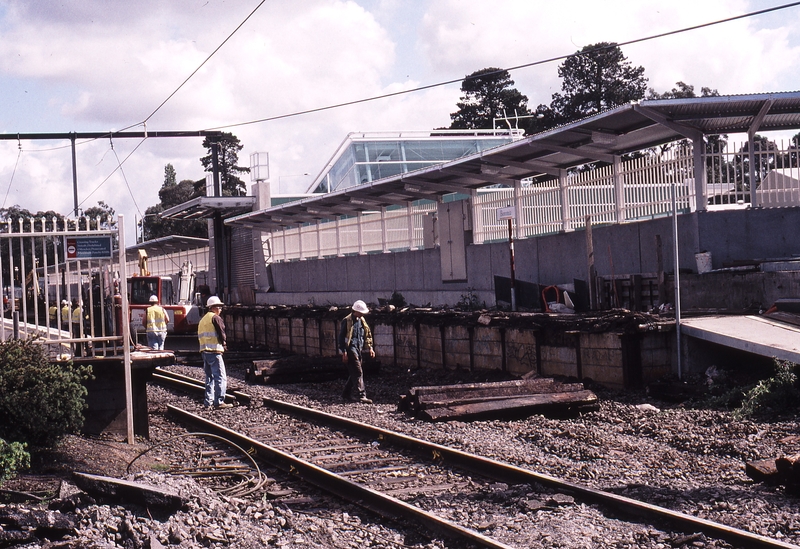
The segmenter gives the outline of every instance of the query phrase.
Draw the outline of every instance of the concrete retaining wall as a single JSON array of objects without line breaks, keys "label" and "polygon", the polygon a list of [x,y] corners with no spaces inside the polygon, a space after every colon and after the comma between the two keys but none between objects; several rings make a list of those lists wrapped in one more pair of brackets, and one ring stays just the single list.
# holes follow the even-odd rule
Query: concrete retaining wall
[{"label": "concrete retaining wall", "polygon": [[[675,351],[674,327],[668,326],[662,331],[625,334],[612,331],[601,333],[545,329],[524,318],[492,320],[488,326],[478,322],[478,314],[457,315],[444,319],[434,314],[409,316],[398,314],[377,312],[367,317],[373,332],[376,354],[379,359],[406,368],[439,368],[475,370],[500,370],[519,376],[532,372],[545,376],[564,376],[583,380],[590,379],[610,388],[634,388],[672,373]],[[223,311],[230,346],[255,347],[266,341],[270,350],[287,350],[311,356],[332,356],[337,353],[336,340],[340,323],[346,312],[292,308],[230,307]]]},{"label": "concrete retaining wall", "polygon": [[[495,306],[494,276],[508,277],[510,272],[509,244],[501,242],[466,246],[467,278],[464,282],[443,282],[438,249],[298,261],[270,265],[273,284],[270,292],[256,294],[256,303],[270,305],[349,305],[358,298],[374,304],[398,291],[412,304],[453,305],[473,297],[490,307]],[[685,214],[678,217],[680,268],[686,272],[697,272],[695,253],[710,251],[713,269],[759,258],[782,258],[800,256],[800,208],[765,208]],[[608,277],[628,274],[653,274],[658,272],[656,237],[660,235],[665,272],[673,273],[672,219],[665,218],[594,227],[593,240],[595,267],[599,277]],[[574,279],[587,280],[586,245],[585,230],[515,241],[516,278],[522,281],[545,285],[572,283]],[[711,301],[710,296],[687,285],[681,296],[684,307],[742,309],[742,304],[730,295],[714,294],[713,305],[698,305]],[[761,305],[768,306],[774,299],[769,295]],[[774,292],[779,297],[796,297]]]}]

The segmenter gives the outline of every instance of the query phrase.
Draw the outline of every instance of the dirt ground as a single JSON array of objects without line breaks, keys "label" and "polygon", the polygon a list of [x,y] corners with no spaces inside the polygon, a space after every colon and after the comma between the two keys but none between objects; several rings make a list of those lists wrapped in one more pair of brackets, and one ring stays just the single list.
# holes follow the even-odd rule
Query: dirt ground
[{"label": "dirt ground", "polygon": [[139,441],[135,444],[131,445],[121,441],[76,435],[68,435],[56,448],[33,455],[30,469],[3,483],[0,487],[0,502],[21,501],[27,493],[43,499],[57,497],[63,482],[71,479],[73,471],[120,478],[126,476],[129,464],[133,463],[138,468],[158,469],[161,458],[147,454],[139,456],[152,445]]}]

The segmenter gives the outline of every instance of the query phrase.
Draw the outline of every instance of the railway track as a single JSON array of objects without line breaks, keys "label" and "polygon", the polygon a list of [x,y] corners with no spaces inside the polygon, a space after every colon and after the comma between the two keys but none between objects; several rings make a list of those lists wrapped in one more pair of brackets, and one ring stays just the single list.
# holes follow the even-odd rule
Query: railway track
[{"label": "railway track", "polygon": [[[286,422],[276,423],[250,424],[237,430],[173,406],[168,407],[169,415],[182,423],[229,440],[269,463],[337,496],[393,519],[404,519],[414,524],[421,524],[462,544],[493,548],[514,547],[426,509],[437,509],[436,496],[443,493],[454,494],[464,498],[481,497],[497,482],[541,486],[548,490],[570,495],[581,501],[598,505],[651,524],[668,524],[685,532],[699,532],[741,547],[794,548],[798,546],[626,497],[590,488],[490,459],[302,406],[265,398],[261,404],[285,415]],[[169,373],[158,373],[156,381],[188,390],[202,390],[202,384],[189,378],[177,380]],[[232,400],[253,404],[249,396],[241,392],[229,395]],[[229,410],[223,417],[230,418],[237,410]]]}]

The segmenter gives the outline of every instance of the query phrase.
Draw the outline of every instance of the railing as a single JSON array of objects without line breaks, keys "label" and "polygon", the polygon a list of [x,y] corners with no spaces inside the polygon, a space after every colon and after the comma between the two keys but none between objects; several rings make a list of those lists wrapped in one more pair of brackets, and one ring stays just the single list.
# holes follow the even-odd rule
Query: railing
[{"label": "railing", "polygon": [[[38,337],[37,341],[50,346],[50,355],[102,356],[122,354],[122,337],[116,335],[114,324],[115,305],[112,296],[120,290],[115,285],[112,257],[113,239],[118,233],[117,229],[101,228],[101,219],[80,218],[79,222],[72,219],[36,219],[0,222],[0,286],[4,293],[3,318],[0,324],[0,342],[15,337]],[[106,252],[83,254],[87,249],[107,243],[108,258],[103,259],[96,258]]]},{"label": "railing", "polygon": [[[522,181],[515,187],[483,189],[472,196],[473,243],[508,240],[508,223],[498,220],[497,209],[515,206],[516,215],[513,224],[515,238],[524,238],[583,228],[588,217],[593,224],[606,224],[652,218],[670,214],[673,186],[679,213],[697,211],[699,202],[703,209],[747,207],[753,199],[758,207],[800,206],[800,150],[797,145],[768,144],[756,141],[751,156],[746,144],[720,142],[707,145],[704,157],[706,179],[703,196],[696,197],[694,162],[691,144],[678,143],[670,147],[620,161],[616,164],[577,170],[543,181]],[[419,200],[411,207],[364,213],[359,216],[296,227],[271,234],[272,260],[280,261],[422,248],[424,240],[425,217],[436,212],[436,202]],[[756,182],[756,190],[750,191],[751,176]]]}]

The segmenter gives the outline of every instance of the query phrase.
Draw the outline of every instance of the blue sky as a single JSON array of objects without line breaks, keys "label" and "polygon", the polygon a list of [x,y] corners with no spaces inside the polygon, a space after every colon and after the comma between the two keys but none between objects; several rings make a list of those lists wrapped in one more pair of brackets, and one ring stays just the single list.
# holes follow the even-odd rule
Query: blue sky
[{"label": "blue sky", "polygon": [[[256,7],[257,0],[84,0],[80,2],[5,0],[0,6],[0,133],[120,130],[148,119],[147,130],[198,130],[266,118],[458,78],[487,66],[509,67],[574,52],[585,45],[603,41],[621,42],[783,4],[780,0],[625,0],[544,2],[537,0],[386,0],[265,2],[234,36],[159,111],[153,112]],[[644,66],[651,87],[662,93],[679,81],[729,94],[800,90],[800,6],[769,14],[622,48],[631,63]],[[244,145],[239,164],[248,165],[251,152],[269,152],[273,191],[303,191],[350,131],[424,130],[448,125],[460,93],[458,83],[407,95],[282,120],[229,128]],[[166,163],[174,164],[179,179],[201,179],[202,139],[98,140],[78,146],[79,201],[84,209],[102,200],[126,215],[126,228],[132,236],[134,216],[157,203]],[[66,142],[29,142],[0,141],[0,203],[7,207],[16,204],[33,211],[53,209],[67,215],[72,209],[71,155]],[[560,87],[556,62],[512,72],[517,88],[528,96],[530,106],[547,103]],[[122,171],[111,174],[125,158]]]}]

